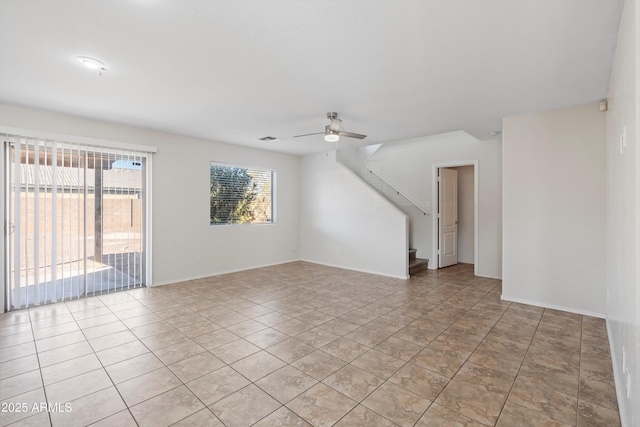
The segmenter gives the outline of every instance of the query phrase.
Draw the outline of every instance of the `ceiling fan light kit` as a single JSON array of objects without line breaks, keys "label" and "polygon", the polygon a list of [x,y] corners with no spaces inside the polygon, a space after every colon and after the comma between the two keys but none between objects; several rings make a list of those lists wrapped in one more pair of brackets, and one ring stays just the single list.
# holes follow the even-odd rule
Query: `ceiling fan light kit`
[{"label": "ceiling fan light kit", "polygon": [[324,134],[324,138],[326,142],[337,142],[340,136],[342,136],[359,139],[364,139],[368,135],[359,134],[340,130],[342,120],[338,117],[338,113],[334,112],[327,113],[327,117],[330,121],[329,125],[325,126],[325,131],[316,133],[297,135],[292,138]]},{"label": "ceiling fan light kit", "polygon": [[326,133],[324,138],[326,142],[336,142],[339,140],[339,136],[338,133],[332,131],[328,131],[330,132]]}]

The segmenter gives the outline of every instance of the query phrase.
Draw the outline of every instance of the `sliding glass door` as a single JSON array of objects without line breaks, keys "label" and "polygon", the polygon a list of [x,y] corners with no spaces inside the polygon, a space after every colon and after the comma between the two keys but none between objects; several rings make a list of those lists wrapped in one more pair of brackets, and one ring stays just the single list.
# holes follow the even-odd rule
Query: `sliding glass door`
[{"label": "sliding glass door", "polygon": [[8,310],[77,298],[110,291],[138,287],[145,284],[148,258],[146,240],[147,153],[112,149],[90,145],[4,135],[7,161],[6,217],[8,221],[7,233]]}]

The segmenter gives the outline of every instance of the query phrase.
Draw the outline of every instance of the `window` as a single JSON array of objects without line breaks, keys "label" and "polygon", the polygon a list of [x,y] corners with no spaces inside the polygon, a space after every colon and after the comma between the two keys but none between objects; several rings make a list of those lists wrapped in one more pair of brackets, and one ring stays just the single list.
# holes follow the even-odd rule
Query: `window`
[{"label": "window", "polygon": [[210,168],[210,225],[242,224],[266,224],[275,222],[275,192],[276,172],[272,170],[242,167],[212,162]]}]

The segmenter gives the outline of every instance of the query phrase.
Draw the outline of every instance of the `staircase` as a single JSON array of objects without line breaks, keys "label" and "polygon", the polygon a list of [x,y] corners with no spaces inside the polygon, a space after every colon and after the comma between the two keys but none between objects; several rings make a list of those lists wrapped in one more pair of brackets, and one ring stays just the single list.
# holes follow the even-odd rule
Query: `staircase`
[{"label": "staircase", "polygon": [[[417,202],[411,197],[389,182],[382,175],[371,168],[367,162],[368,160],[383,144],[379,144],[374,146],[367,146],[359,148],[348,148],[337,151],[337,162],[351,171],[365,183],[384,197],[392,204],[402,211],[408,217],[408,231],[411,236],[412,222],[420,220],[426,215],[430,214],[429,210]],[[409,248],[409,276],[413,276],[421,271],[427,271],[429,259],[416,258],[417,250]]]},{"label": "staircase", "polygon": [[429,260],[425,259],[417,258],[416,255],[417,249],[409,249],[409,275],[412,276],[418,272],[427,269]]}]

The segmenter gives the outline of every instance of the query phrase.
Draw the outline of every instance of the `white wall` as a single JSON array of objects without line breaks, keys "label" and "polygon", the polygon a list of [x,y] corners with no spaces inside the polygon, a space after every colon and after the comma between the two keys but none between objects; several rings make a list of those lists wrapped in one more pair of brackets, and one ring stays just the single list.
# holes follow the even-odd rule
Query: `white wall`
[{"label": "white wall", "polygon": [[[0,200],[2,204],[2,209],[0,209],[0,224],[2,224],[2,230],[0,242],[0,305],[0,313],[5,313],[5,292],[6,288],[5,273],[5,236],[4,232],[5,216],[5,166],[5,151],[0,140]],[[0,121],[2,116],[0,113]]]},{"label": "white wall", "polygon": [[[487,277],[500,278],[502,271],[502,168],[502,149],[500,139],[496,139],[481,141],[461,131],[384,144],[376,151],[366,164],[381,175],[394,186],[431,211],[433,207],[432,173],[434,165],[439,165],[456,162],[460,164],[478,161],[479,191],[478,262],[476,266],[477,275]],[[433,238],[432,215],[424,216],[419,212],[411,216],[414,239],[411,244],[418,249],[418,257],[430,259],[430,269],[437,265],[433,251]]]},{"label": "white wall", "polygon": [[[299,241],[299,157],[185,137],[68,116],[45,111],[0,104],[0,125],[71,135],[157,146],[158,151],[153,157],[153,281],[155,285],[297,260],[299,255],[291,250]],[[273,225],[209,226],[209,173],[210,161],[216,161],[276,169],[278,174],[277,203],[277,223]],[[203,263],[196,262],[198,253],[203,255]]]},{"label": "white wall", "polygon": [[[607,321],[621,418],[624,426],[640,426],[640,326],[640,153],[637,146],[639,133],[640,91],[640,52],[640,8],[637,2],[629,0],[625,3],[608,95],[609,107],[607,114],[607,148],[608,182],[606,254],[606,282],[608,297],[606,307]],[[620,136],[626,128],[627,147],[620,153]],[[623,367],[623,348],[627,365]]]},{"label": "white wall", "polygon": [[503,238],[503,295],[505,299],[582,313],[602,316],[605,311],[605,262],[606,190],[606,114],[599,111],[598,103],[508,118],[503,120],[504,193]]},{"label": "white wall", "polygon": [[417,249],[416,257],[423,258],[424,251],[420,244],[424,239],[426,233],[426,229],[429,225],[424,216],[424,212],[418,208],[381,179],[367,169],[367,162],[372,155],[382,146],[382,144],[370,145],[371,146],[341,148],[337,153],[338,161],[348,168],[374,189],[381,194],[391,203],[407,215],[409,231],[409,247]]},{"label": "white wall", "polygon": [[363,171],[363,167],[365,163],[383,144],[375,144],[361,147],[348,147],[340,148],[337,152],[337,157],[338,161],[362,178],[362,174],[367,171]]},{"label": "white wall", "polygon": [[463,166],[451,169],[458,170],[458,262],[474,264],[474,166]]},{"label": "white wall", "polygon": [[405,215],[364,182],[350,170],[336,161],[336,151],[305,156],[301,160],[300,201],[300,251],[302,260],[328,265],[400,278],[408,278],[408,255],[407,220]]}]

